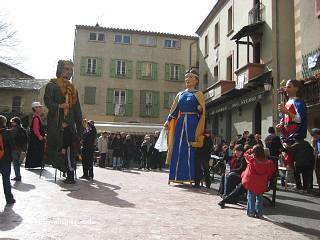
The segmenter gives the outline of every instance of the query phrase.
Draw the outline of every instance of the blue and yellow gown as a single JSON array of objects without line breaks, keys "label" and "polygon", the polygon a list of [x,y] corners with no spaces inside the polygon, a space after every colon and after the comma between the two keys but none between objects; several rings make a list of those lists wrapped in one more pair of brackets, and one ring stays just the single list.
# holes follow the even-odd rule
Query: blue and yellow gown
[{"label": "blue and yellow gown", "polygon": [[[167,163],[170,163],[170,167],[169,182],[176,182],[180,183],[187,182],[194,182],[195,174],[195,162],[194,164],[195,147],[201,147],[203,143],[203,135],[205,120],[205,103],[203,93],[197,90],[190,90],[186,90],[178,93],[173,103],[167,120],[169,121],[168,136],[168,146]],[[199,104],[202,109],[200,113],[198,109]]]}]

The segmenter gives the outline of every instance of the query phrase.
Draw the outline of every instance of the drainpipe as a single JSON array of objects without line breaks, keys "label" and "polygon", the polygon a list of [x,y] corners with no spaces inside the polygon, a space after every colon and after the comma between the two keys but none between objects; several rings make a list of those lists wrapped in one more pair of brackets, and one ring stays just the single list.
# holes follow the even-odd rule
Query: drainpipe
[{"label": "drainpipe", "polygon": [[[273,81],[274,91],[277,91],[279,88],[280,74],[280,56],[279,51],[280,47],[279,38],[279,1],[275,0],[276,8],[276,59],[277,63],[276,66],[277,70],[276,79],[273,79]],[[278,100],[279,94],[276,92],[273,94],[274,98],[273,100],[275,105],[274,108],[275,112],[273,121],[276,125],[277,124],[278,116],[278,112],[277,107],[279,99]]]}]

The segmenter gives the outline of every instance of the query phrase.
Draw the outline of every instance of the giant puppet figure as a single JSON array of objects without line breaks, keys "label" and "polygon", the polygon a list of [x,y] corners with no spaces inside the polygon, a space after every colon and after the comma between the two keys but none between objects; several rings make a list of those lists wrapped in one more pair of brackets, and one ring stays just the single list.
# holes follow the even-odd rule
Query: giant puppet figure
[{"label": "giant puppet figure", "polygon": [[205,121],[205,105],[204,96],[201,91],[196,90],[199,80],[197,72],[194,70],[189,70],[185,76],[186,89],[177,94],[173,103],[168,117],[164,125],[168,130],[168,147],[167,162],[170,166],[169,182],[184,183],[184,182],[191,183],[195,180],[195,147],[201,147],[203,143],[203,136]]},{"label": "giant puppet figure", "polygon": [[[63,156],[62,158],[60,153],[63,146],[63,130],[66,125],[70,127],[75,137],[74,141],[82,136],[83,131],[82,120],[82,114],[78,97],[78,93],[73,84],[69,81],[73,74],[73,62],[66,60],[59,60],[56,73],[57,78],[53,78],[46,86],[44,98],[44,103],[48,109],[47,122],[47,163],[60,170],[72,174],[75,167],[75,153],[74,149],[77,144],[72,144],[72,146],[67,153],[67,162]],[[72,180],[72,176],[67,176],[67,180]]]},{"label": "giant puppet figure", "polygon": [[[297,80],[288,80],[284,89],[284,94],[286,94],[287,101],[278,105],[278,109],[282,115],[280,122],[276,127],[279,132],[280,130],[282,141],[290,145],[294,142],[294,135],[299,134],[300,137],[305,138],[307,134],[307,109],[304,100],[300,98],[302,93],[301,94],[302,88],[302,82]],[[290,153],[285,155],[284,163],[286,166],[293,167],[293,158]]]}]

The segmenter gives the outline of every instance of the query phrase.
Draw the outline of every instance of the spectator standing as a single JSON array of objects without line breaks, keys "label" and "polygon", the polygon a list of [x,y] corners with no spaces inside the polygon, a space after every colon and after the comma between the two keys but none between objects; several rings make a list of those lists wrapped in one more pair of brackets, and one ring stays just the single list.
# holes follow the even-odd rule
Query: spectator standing
[{"label": "spectator standing", "polygon": [[4,191],[5,197],[7,204],[14,204],[15,200],[12,194],[11,189],[10,177],[11,169],[11,163],[12,157],[10,135],[9,131],[6,128],[7,119],[4,115],[0,115],[0,172],[2,176],[3,189]]},{"label": "spectator standing", "polygon": [[106,165],[107,155],[109,150],[108,147],[109,145],[108,132],[104,131],[100,137],[98,139],[98,148],[100,156],[99,168],[100,167],[106,167],[107,163]]},{"label": "spectator standing", "polygon": [[139,169],[145,168],[144,169],[150,170],[150,162],[152,155],[152,144],[151,139],[149,135],[145,135],[145,137],[141,145],[142,160]]},{"label": "spectator standing", "polygon": [[163,166],[162,159],[162,152],[159,152],[159,150],[155,148],[155,145],[158,140],[160,133],[159,131],[155,131],[153,144],[152,148],[153,146],[153,168],[156,169],[162,170],[162,164]]},{"label": "spectator standing", "polygon": [[25,168],[32,168],[43,167],[44,146],[45,134],[44,127],[41,120],[41,117],[40,117],[43,113],[43,104],[42,106],[40,102],[34,102],[32,103],[33,117],[32,122],[30,128],[30,140],[26,156]]},{"label": "spectator standing", "polygon": [[123,142],[120,134],[118,133],[117,133],[114,138],[112,142],[111,147],[113,150],[113,169],[116,169],[121,170],[122,166],[123,148]]},{"label": "spectator standing", "polygon": [[[313,172],[315,156],[314,155],[314,150],[308,142],[304,140],[302,136],[297,133],[297,134],[294,135],[295,143],[290,146],[290,145],[285,144],[285,147],[292,155],[294,163],[294,176],[296,184],[296,188],[298,189],[309,190],[312,188],[313,184]],[[303,184],[301,184],[301,180],[300,175],[301,173],[303,180]]]},{"label": "spectator standing", "polygon": [[84,129],[82,143],[82,156],[83,174],[80,178],[89,180],[93,180],[94,175],[93,170],[93,160],[94,148],[94,144],[96,140],[96,131],[94,126],[85,119],[83,121],[83,127]]},{"label": "spectator standing", "polygon": [[203,138],[203,146],[199,148],[196,149],[195,158],[195,187],[200,187],[200,182],[202,181],[203,177],[204,176],[206,187],[206,188],[210,188],[211,182],[210,177],[209,166],[209,162],[212,150],[213,142],[211,138],[211,133],[209,130],[205,130]]},{"label": "spectator standing", "polygon": [[22,151],[26,151],[26,147],[28,142],[26,130],[22,127],[20,118],[18,117],[13,117],[10,121],[11,127],[10,131],[10,135],[12,142],[11,141],[12,145],[11,152],[12,150],[12,159],[15,175],[15,176],[12,180],[17,181],[21,181],[21,177],[20,170],[21,162],[20,158]]},{"label": "spectator standing", "polygon": [[132,137],[131,139],[131,135],[127,134],[124,143],[124,160],[123,167],[126,168],[130,168],[130,166],[134,159],[136,151],[136,147],[134,143]]}]

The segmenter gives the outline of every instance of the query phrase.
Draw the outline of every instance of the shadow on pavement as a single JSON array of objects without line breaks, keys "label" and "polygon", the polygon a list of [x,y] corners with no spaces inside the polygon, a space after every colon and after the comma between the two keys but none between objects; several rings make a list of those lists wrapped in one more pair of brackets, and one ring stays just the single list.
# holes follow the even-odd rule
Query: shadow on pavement
[{"label": "shadow on pavement", "polygon": [[218,191],[216,189],[212,188],[208,189],[204,187],[201,187],[197,188],[192,185],[188,184],[182,184],[180,185],[173,185],[171,186],[177,187],[189,192],[198,193],[208,195],[217,195]]},{"label": "shadow on pavement", "polygon": [[291,230],[295,232],[298,232],[304,235],[310,239],[313,239],[318,240],[320,235],[320,230],[313,229],[311,228],[307,228],[300,225],[290,223],[286,222],[278,222],[274,221],[271,219],[263,218],[263,220],[267,221],[281,227]]},{"label": "shadow on pavement", "polygon": [[266,216],[267,215],[276,215],[291,216],[295,217],[312,219],[316,220],[320,220],[320,212],[318,211],[300,207],[294,205],[277,202],[276,204],[276,208],[266,208],[264,211]]},{"label": "shadow on pavement", "polygon": [[13,229],[22,223],[23,220],[22,217],[14,212],[13,207],[15,205],[11,205],[9,206],[5,206],[4,210],[1,212],[0,213],[0,231],[8,231]]},{"label": "shadow on pavement", "polygon": [[18,191],[27,192],[36,188],[35,185],[29,184],[22,182],[15,182],[12,186],[12,188],[18,190]]},{"label": "shadow on pavement", "polygon": [[104,204],[116,207],[127,208],[134,208],[135,204],[129,202],[116,196],[119,194],[115,191],[122,189],[118,186],[98,181],[97,180],[91,181],[79,180],[76,185],[69,185],[62,183],[57,183],[66,191],[71,191],[66,195],[72,198],[88,201],[95,201],[100,202]]},{"label": "shadow on pavement", "polygon": [[[289,200],[293,201],[302,202],[314,204],[320,205],[320,203],[317,203],[314,201],[309,200],[300,198],[287,196],[281,195],[276,195],[276,201],[277,199],[282,200]],[[270,194],[265,194],[268,195],[269,197],[273,196]]]}]

